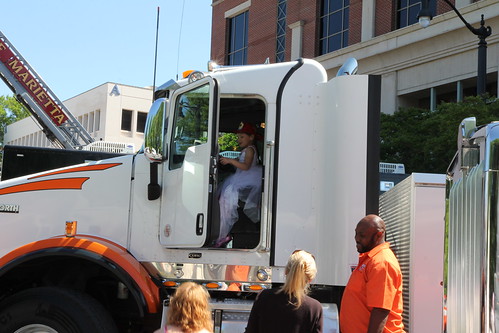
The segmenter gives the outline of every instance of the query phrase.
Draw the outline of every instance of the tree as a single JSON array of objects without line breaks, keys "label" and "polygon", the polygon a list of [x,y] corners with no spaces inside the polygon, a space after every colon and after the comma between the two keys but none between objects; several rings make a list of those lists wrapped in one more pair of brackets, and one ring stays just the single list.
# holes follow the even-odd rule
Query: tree
[{"label": "tree", "polygon": [[443,103],[438,106],[437,110],[433,111],[415,108],[402,108],[391,115],[381,114],[381,161],[392,163],[403,163],[407,173],[418,172],[445,173],[457,149],[457,136],[460,123],[465,118],[474,116],[477,120],[477,125],[486,124],[499,119],[499,100],[487,101],[481,98],[471,97],[459,103]]},{"label": "tree", "polygon": [[4,138],[5,130],[6,126],[29,116],[29,111],[12,96],[0,96],[0,147],[3,147]]},{"label": "tree", "polygon": [[220,147],[220,151],[234,151],[238,150],[239,147],[237,134],[233,133],[225,133],[219,137],[218,142]]}]

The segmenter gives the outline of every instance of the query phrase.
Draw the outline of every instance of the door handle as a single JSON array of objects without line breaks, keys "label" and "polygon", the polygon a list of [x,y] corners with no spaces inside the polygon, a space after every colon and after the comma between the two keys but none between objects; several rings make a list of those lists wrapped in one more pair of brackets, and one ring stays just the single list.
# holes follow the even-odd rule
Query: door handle
[{"label": "door handle", "polygon": [[197,213],[196,224],[196,235],[199,236],[203,234],[204,224],[204,217],[203,213],[199,213],[198,215]]}]

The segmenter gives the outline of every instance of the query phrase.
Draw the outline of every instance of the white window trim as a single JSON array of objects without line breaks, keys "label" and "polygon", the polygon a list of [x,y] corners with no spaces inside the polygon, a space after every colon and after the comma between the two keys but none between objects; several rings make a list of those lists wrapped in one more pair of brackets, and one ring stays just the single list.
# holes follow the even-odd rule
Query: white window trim
[{"label": "white window trim", "polygon": [[237,6],[229,10],[224,13],[224,18],[231,18],[236,16],[242,13],[248,9],[251,5],[251,0],[247,0],[249,1],[244,2]]}]

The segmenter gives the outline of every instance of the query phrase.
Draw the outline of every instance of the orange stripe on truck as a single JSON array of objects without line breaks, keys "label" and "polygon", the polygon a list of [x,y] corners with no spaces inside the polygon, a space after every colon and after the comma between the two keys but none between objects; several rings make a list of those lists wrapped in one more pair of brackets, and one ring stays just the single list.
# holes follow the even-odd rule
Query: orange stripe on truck
[{"label": "orange stripe on truck", "polygon": [[28,178],[29,180],[33,179],[47,176],[67,173],[76,172],[93,171],[100,170],[104,170],[123,164],[121,163],[107,163],[103,164],[94,164],[85,166],[75,167],[67,169],[44,173],[39,175]]},{"label": "orange stripe on truck", "polygon": [[10,262],[18,258],[36,251],[52,248],[73,248],[82,249],[99,255],[106,258],[128,273],[131,278],[133,279],[140,289],[146,301],[149,313],[158,313],[160,304],[158,288],[152,280],[149,274],[141,264],[123,247],[108,240],[102,238],[84,235],[79,235],[75,237],[58,236],[51,238],[33,242],[16,249],[0,258],[0,267],[3,267]]},{"label": "orange stripe on truck", "polygon": [[8,187],[0,189],[0,195],[33,191],[48,190],[78,189],[81,190],[83,183],[89,179],[89,177],[84,177],[80,178],[67,178],[47,180],[15,185]]}]

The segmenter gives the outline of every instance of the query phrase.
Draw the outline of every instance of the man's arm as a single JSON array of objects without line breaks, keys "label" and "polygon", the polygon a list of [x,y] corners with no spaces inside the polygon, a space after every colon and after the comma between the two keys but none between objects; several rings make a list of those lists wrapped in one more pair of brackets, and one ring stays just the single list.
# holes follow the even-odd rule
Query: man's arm
[{"label": "man's arm", "polygon": [[369,324],[368,331],[367,333],[382,333],[386,323],[390,310],[385,309],[381,308],[373,308],[372,312],[371,312]]}]

